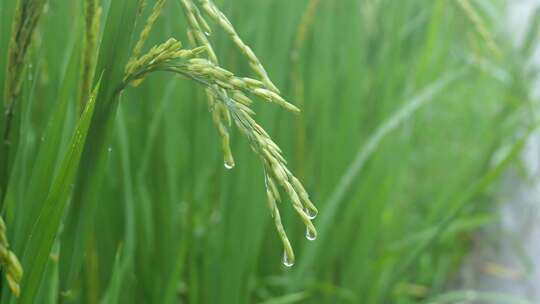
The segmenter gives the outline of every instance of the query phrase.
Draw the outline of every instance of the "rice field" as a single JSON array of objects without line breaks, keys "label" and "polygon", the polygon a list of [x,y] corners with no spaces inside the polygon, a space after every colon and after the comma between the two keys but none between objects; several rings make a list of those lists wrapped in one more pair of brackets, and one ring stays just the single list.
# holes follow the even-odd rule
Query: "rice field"
[{"label": "rice field", "polygon": [[532,91],[535,72],[528,64],[538,37],[538,12],[527,27],[525,38],[517,44],[502,22],[508,1],[464,0],[138,0],[4,0],[0,2],[0,90],[1,94],[0,201],[2,218],[0,226],[1,303],[433,303],[530,303],[506,294],[462,290],[460,270],[483,228],[497,221],[496,201],[505,174],[522,166],[520,154],[538,125]]}]

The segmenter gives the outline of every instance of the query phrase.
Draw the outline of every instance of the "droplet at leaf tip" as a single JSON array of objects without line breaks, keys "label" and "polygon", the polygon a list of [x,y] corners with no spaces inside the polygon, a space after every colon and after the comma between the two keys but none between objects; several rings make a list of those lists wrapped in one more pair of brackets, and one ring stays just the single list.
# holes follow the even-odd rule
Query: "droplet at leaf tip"
[{"label": "droplet at leaf tip", "polygon": [[284,250],[282,261],[282,262],[284,266],[289,268],[293,266],[294,264],[294,256],[292,256],[286,251],[288,250]]}]

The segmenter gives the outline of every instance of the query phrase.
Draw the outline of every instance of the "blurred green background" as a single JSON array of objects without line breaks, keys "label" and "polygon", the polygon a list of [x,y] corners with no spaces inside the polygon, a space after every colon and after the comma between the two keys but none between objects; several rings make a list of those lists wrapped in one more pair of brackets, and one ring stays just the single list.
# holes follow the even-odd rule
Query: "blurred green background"
[{"label": "blurred green background", "polygon": [[[284,224],[298,258],[291,269],[281,265],[282,248],[267,208],[262,165],[236,129],[231,134],[236,167],[230,171],[224,168],[219,136],[209,115],[204,91],[190,81],[167,74],[156,74],[122,94],[116,114],[103,168],[83,157],[80,170],[103,170],[103,184],[91,191],[96,210],[80,214],[93,224],[82,248],[81,271],[71,276],[63,265],[62,237],[56,239],[35,303],[349,303],[431,303],[457,281],[460,264],[472,242],[471,233],[494,219],[493,198],[501,174],[515,163],[524,142],[535,125],[529,99],[531,73],[526,65],[535,28],[521,47],[513,45],[501,30],[505,1],[470,1],[495,45],[484,36],[476,20],[457,1],[449,0],[233,0],[216,2],[233,23],[241,37],[251,46],[284,96],[303,111],[298,116],[263,102],[255,103],[256,118],[281,147],[291,169],[304,184],[320,212],[314,223],[320,233],[317,241],[306,241],[304,227],[286,201],[281,204]],[[16,164],[9,180],[11,189],[4,205],[8,234],[17,255],[22,255],[26,235],[20,236],[18,219],[40,202],[29,201],[28,189],[39,148],[49,139],[39,140],[62,99],[67,101],[67,113],[61,120],[61,137],[54,169],[67,148],[78,114],[79,57],[83,28],[82,1],[50,0],[37,30],[29,56],[21,100],[20,137]],[[187,44],[185,18],[178,1],[169,0],[144,49],[174,37]],[[218,28],[210,37],[223,66],[239,75],[252,75],[246,61]],[[15,0],[1,2],[1,55],[4,61]],[[107,32],[121,2],[137,2],[121,0],[115,5],[103,0],[102,31]],[[107,50],[123,49],[104,38],[98,60],[103,63]],[[150,0],[133,31],[138,33],[154,2]],[[60,228],[62,236],[79,235],[71,228],[78,218]],[[81,207],[71,200],[68,213]],[[55,176],[50,171],[46,184]]]}]

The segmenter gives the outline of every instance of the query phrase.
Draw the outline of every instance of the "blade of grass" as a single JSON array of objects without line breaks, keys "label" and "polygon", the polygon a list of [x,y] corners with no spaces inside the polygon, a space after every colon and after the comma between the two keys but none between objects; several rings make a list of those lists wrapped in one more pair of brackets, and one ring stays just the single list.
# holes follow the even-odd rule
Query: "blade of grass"
[{"label": "blade of grass", "polygon": [[74,281],[80,269],[84,256],[86,244],[93,229],[94,216],[98,207],[98,200],[102,182],[107,170],[108,155],[107,151],[111,141],[118,104],[118,96],[125,68],[131,48],[131,39],[139,8],[139,1],[125,0],[111,1],[107,14],[107,22],[105,26],[96,70],[96,74],[102,73],[102,85],[96,103],[96,113],[93,117],[88,137],[88,143],[83,151],[80,169],[75,184],[72,204],[65,224],[66,228],[62,236],[60,256],[60,276],[61,288],[65,291],[69,289]]},{"label": "blade of grass", "polygon": [[119,303],[122,295],[122,290],[126,290],[126,285],[130,280],[129,275],[133,268],[135,259],[136,238],[135,215],[134,207],[135,207],[133,183],[133,177],[131,173],[129,151],[127,150],[129,146],[128,141],[128,131],[126,125],[124,113],[121,106],[118,111],[117,128],[117,135],[120,142],[121,163],[123,177],[125,224],[125,238],[118,249],[115,257],[114,268],[110,282],[105,293],[102,303],[111,303],[109,304]]},{"label": "blade of grass", "polygon": [[[52,182],[51,177],[57,168],[57,164],[61,155],[62,139],[67,120],[68,110],[68,104],[71,98],[72,86],[76,84],[77,66],[78,58],[75,43],[75,34],[70,40],[65,52],[66,59],[63,65],[62,85],[59,89],[58,102],[53,106],[48,123],[40,137],[40,144],[28,178],[18,177],[23,186],[23,190],[19,191],[13,187],[9,188],[5,199],[6,209],[11,210],[12,218],[9,226],[14,228],[12,242],[14,250],[18,255],[22,255],[29,239],[30,231],[43,209]],[[22,159],[29,158],[25,155],[29,149],[25,149],[17,156]],[[3,299],[7,302],[7,293],[4,293]],[[37,79],[37,73],[32,79]],[[28,122],[22,126],[29,126]],[[16,193],[21,192],[22,196]]]},{"label": "blade of grass", "polygon": [[111,304],[120,303],[123,282],[126,278],[129,269],[128,269],[130,262],[125,262],[127,257],[122,253],[127,252],[120,246],[117,251],[113,268],[112,277],[110,282],[106,290],[103,298],[99,303],[106,304]]},{"label": "blade of grass", "polygon": [[67,117],[68,109],[68,104],[71,100],[72,88],[76,83],[78,63],[77,49],[72,41],[71,45],[66,53],[70,56],[69,63],[60,90],[58,103],[54,109],[51,119],[45,131],[41,137],[41,144],[38,151],[34,168],[32,170],[31,177],[25,198],[18,207],[15,232],[14,245],[16,252],[20,252],[25,247],[28,240],[28,233],[43,208],[43,204],[48,194],[51,183],[50,176],[54,171],[60,155],[60,149],[63,131]]},{"label": "blade of grass", "polygon": [[41,284],[42,277],[49,260],[49,255],[60,226],[64,211],[76,173],[81,155],[86,139],[88,130],[94,111],[96,95],[99,90],[99,82],[78,124],[70,144],[70,147],[62,162],[59,172],[52,184],[51,190],[47,198],[36,222],[32,228],[28,245],[23,254],[22,263],[25,270],[26,268],[26,274],[22,282],[22,292],[19,303],[35,303],[35,296]]}]

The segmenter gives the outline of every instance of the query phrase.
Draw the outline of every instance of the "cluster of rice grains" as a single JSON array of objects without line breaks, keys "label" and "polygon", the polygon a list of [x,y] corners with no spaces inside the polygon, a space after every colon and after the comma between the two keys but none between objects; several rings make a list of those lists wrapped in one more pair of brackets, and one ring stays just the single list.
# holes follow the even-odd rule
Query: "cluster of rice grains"
[{"label": "cluster of rice grains", "polygon": [[6,228],[4,220],[0,216],[0,263],[4,269],[7,283],[10,289],[14,295],[19,296],[20,292],[20,287],[19,285],[23,275],[23,270],[21,265],[18,259],[14,253],[9,249],[9,245],[6,234]]},{"label": "cluster of rice grains", "polygon": [[[248,140],[252,149],[260,158],[264,166],[265,182],[269,206],[275,225],[284,247],[283,265],[290,267],[294,262],[294,252],[283,227],[277,202],[281,200],[279,186],[288,194],[294,208],[306,226],[306,237],[310,240],[316,239],[317,233],[312,221],[317,214],[317,210],[310,200],[308,195],[301,183],[289,170],[279,148],[264,129],[253,119],[254,111],[249,107],[253,102],[250,96],[257,96],[269,102],[275,103],[293,112],[299,112],[298,108],[284,100],[254,53],[240,38],[232,25],[222,12],[210,0],[198,0],[196,4],[193,0],[179,0],[181,4],[188,22],[188,37],[193,49],[183,49],[181,43],[172,38],[162,44],[152,47],[145,55],[139,55],[152,27],[159,15],[165,0],[158,0],[143,29],[126,68],[124,84],[138,85],[150,73],[156,71],[168,71],[185,77],[205,87],[210,113],[222,139],[225,168],[232,169],[235,164],[229,143],[229,128],[233,122]],[[258,76],[259,80],[236,76],[231,72],[219,66],[219,61],[208,38],[212,31],[203,14],[203,13],[225,32],[248,61],[253,72]]]}]

